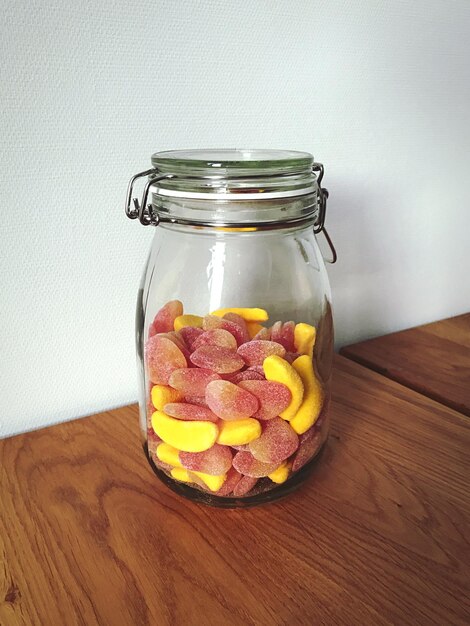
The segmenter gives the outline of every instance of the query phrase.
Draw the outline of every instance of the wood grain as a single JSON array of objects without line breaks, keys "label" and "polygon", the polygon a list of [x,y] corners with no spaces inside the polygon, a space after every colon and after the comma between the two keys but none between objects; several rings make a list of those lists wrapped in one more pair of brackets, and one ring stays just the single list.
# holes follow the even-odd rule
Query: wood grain
[{"label": "wood grain", "polygon": [[136,407],[124,408],[0,441],[1,491],[0,529],[2,561],[0,587],[0,623],[4,626],[89,626],[324,625],[449,625],[470,623],[470,501],[469,478],[470,421],[457,413],[340,356],[336,359],[331,433],[328,445],[308,484],[281,502],[246,510],[211,509],[183,500],[158,482],[144,458],[139,439]]},{"label": "wood grain", "polygon": [[470,313],[463,315],[354,344],[343,348],[341,354],[460,412],[470,416]]}]

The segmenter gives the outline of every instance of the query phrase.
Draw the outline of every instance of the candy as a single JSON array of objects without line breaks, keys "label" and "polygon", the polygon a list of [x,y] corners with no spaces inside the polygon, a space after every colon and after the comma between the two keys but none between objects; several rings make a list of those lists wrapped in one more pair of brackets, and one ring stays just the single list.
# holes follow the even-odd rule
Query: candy
[{"label": "candy", "polygon": [[315,327],[305,323],[299,323],[295,325],[294,338],[295,350],[301,354],[305,354],[312,358],[313,352],[316,336],[316,331]]},{"label": "candy", "polygon": [[278,417],[271,420],[263,422],[261,436],[255,440],[251,442],[249,448],[251,453],[258,461],[269,464],[274,463],[276,467],[295,452],[299,445],[299,439],[296,433],[286,421]]},{"label": "candy", "polygon": [[189,350],[191,353],[195,349],[194,345],[199,336],[203,334],[203,329],[189,326],[187,326],[178,331],[178,335],[183,339]]},{"label": "candy", "polygon": [[169,386],[165,385],[154,385],[151,390],[151,397],[152,403],[155,409],[162,410],[166,403],[170,403],[177,402],[182,399],[182,394],[177,390]]},{"label": "candy", "polygon": [[187,366],[186,358],[182,352],[173,341],[160,335],[155,335],[148,340],[146,346],[146,356],[149,378],[154,383],[163,385],[167,385],[170,376],[173,371]]},{"label": "candy", "polygon": [[215,372],[222,374],[235,372],[244,366],[244,361],[238,354],[226,348],[210,345],[206,345],[198,348],[191,354],[190,359],[193,364],[201,368],[206,368]]},{"label": "candy", "polygon": [[279,463],[265,463],[258,460],[248,451],[238,451],[233,458],[233,467],[240,473],[255,478],[265,477],[277,469]]},{"label": "candy", "polygon": [[239,383],[239,387],[246,390],[255,396],[258,400],[260,408],[253,416],[258,419],[265,420],[269,420],[277,416],[289,406],[291,399],[291,393],[285,385],[276,382],[263,380],[244,380]]},{"label": "candy", "polygon": [[246,321],[257,322],[268,321],[268,315],[266,311],[262,309],[258,308],[236,308],[222,308],[212,312],[212,315],[220,317],[224,317],[228,313],[233,313],[240,316]]},{"label": "candy", "polygon": [[182,337],[178,335],[175,331],[172,331],[167,333],[159,333],[158,336],[164,338],[168,339],[174,343],[180,350],[184,355],[187,361],[189,361],[189,352],[185,343]]},{"label": "candy", "polygon": [[211,448],[205,451],[196,453],[186,452],[180,452],[178,459],[185,468],[192,471],[203,472],[207,474],[215,476],[224,474],[232,467],[232,453],[229,447],[221,445],[214,444]]},{"label": "candy", "polygon": [[258,340],[252,340],[240,346],[237,352],[243,359],[247,366],[251,366],[262,365],[265,358],[271,355],[277,355],[281,357],[285,356],[286,350],[281,344],[270,341]]},{"label": "candy", "polygon": [[169,385],[179,391],[184,395],[197,396],[201,397],[205,395],[206,386],[209,382],[220,379],[219,375],[210,370],[202,368],[184,368],[173,371],[169,379]]},{"label": "candy", "polygon": [[202,328],[202,317],[195,315],[191,315],[180,315],[175,318],[173,327],[175,331],[178,331],[185,327],[189,327]]},{"label": "candy", "polygon": [[216,492],[216,495],[221,496],[228,496],[234,489],[242,478],[241,474],[235,470],[232,466],[227,473],[225,482],[221,488]]},{"label": "candy", "polygon": [[214,444],[219,434],[217,426],[215,423],[207,421],[186,421],[175,419],[160,411],[155,411],[151,419],[153,428],[157,435],[165,442],[182,451],[189,452],[200,452],[208,449]]},{"label": "candy", "polygon": [[171,470],[171,476],[175,479],[182,482],[192,482],[189,472],[186,469],[182,468],[176,467]]},{"label": "candy", "polygon": [[271,329],[269,328],[262,327],[259,331],[253,338],[255,340],[271,340]]},{"label": "candy", "polygon": [[179,450],[168,444],[164,442],[158,446],[156,450],[156,454],[159,460],[164,463],[171,466],[176,467],[183,467],[179,457]]},{"label": "candy", "polygon": [[312,427],[299,437],[299,448],[293,457],[292,466],[292,471],[295,472],[302,468],[314,455],[321,445],[321,433],[314,427]]},{"label": "candy", "polygon": [[304,434],[316,421],[320,413],[323,400],[323,394],[321,386],[315,375],[311,358],[307,355],[303,355],[294,361],[292,366],[301,378],[305,390],[303,400],[294,417],[290,420],[290,424],[297,434]]},{"label": "candy", "polygon": [[166,414],[177,419],[195,421],[208,421],[217,422],[218,418],[211,410],[203,406],[187,403],[189,402],[177,402],[173,403],[168,403],[164,405],[163,410]]},{"label": "candy", "polygon": [[237,343],[235,338],[229,331],[222,329],[214,329],[212,330],[204,331],[194,343],[194,350],[204,345],[213,345],[236,351],[237,347]]},{"label": "candy", "polygon": [[289,466],[287,462],[283,462],[275,471],[269,474],[268,473],[268,477],[274,482],[278,484],[284,483],[287,479],[289,475]]},{"label": "candy", "polygon": [[242,337],[242,343],[250,340],[250,336],[248,331],[247,322],[239,315],[233,312],[229,312],[224,315],[223,319],[233,323],[237,325],[241,329]]},{"label": "candy", "polygon": [[221,329],[226,330],[232,334],[235,338],[238,346],[245,342],[248,338],[248,331],[245,332],[239,325],[231,321],[217,317],[218,316],[209,315],[204,317],[203,322],[203,329],[206,330]]},{"label": "candy", "polygon": [[216,380],[209,383],[206,388],[206,400],[210,409],[223,420],[235,420],[250,417],[258,410],[259,406],[257,398],[247,391],[237,385],[225,380]]},{"label": "candy", "polygon": [[247,321],[246,325],[250,339],[253,339],[258,333],[264,329],[262,325],[257,322],[253,322]]},{"label": "candy", "polygon": [[233,374],[229,375],[228,380],[236,385],[242,381],[253,380],[265,380],[264,375],[265,374],[251,369],[247,369],[247,370]]},{"label": "candy", "polygon": [[226,475],[224,474],[216,476],[211,475],[201,472],[195,471],[197,472],[189,472],[189,478],[198,477],[204,484],[204,485],[208,487],[210,491],[217,492],[223,485],[226,479]]},{"label": "candy", "polygon": [[151,453],[155,451],[157,446],[161,443],[162,440],[156,434],[153,430],[153,428],[149,427],[151,428],[147,428],[147,445],[148,449]]},{"label": "candy", "polygon": [[277,322],[272,326],[271,340],[275,342],[279,343],[284,346],[285,350],[291,352],[295,351],[294,339],[295,325],[294,321],[290,321],[285,323]]},{"label": "candy", "polygon": [[288,387],[291,393],[291,401],[289,406],[279,414],[284,419],[289,420],[293,418],[302,402],[304,392],[302,380],[297,372],[292,366],[279,356],[275,355],[266,358],[263,363],[263,367],[267,381],[268,380],[281,383]]},{"label": "candy", "polygon": [[165,304],[157,313],[149,329],[149,337],[159,333],[163,333],[173,331],[175,319],[183,314],[183,304],[178,300],[173,300]]},{"label": "candy", "polygon": [[218,425],[219,427],[219,434],[217,439],[217,443],[230,446],[247,444],[259,437],[261,433],[261,426],[258,420],[251,418],[247,418],[233,421],[220,421]]},{"label": "candy", "polygon": [[252,490],[258,481],[258,479],[251,477],[247,476],[243,476],[233,490],[233,496],[238,497],[245,496],[248,492]]},{"label": "candy", "polygon": [[204,396],[195,396],[185,395],[184,400],[186,403],[200,406],[208,408],[208,406]]},{"label": "candy", "polygon": [[297,352],[286,352],[285,356],[284,354],[284,359],[290,364],[292,364],[301,354]]},{"label": "candy", "polygon": [[252,366],[248,367],[246,371],[253,372],[257,373],[261,375],[264,380],[265,378],[263,365],[254,365],[256,366]]}]

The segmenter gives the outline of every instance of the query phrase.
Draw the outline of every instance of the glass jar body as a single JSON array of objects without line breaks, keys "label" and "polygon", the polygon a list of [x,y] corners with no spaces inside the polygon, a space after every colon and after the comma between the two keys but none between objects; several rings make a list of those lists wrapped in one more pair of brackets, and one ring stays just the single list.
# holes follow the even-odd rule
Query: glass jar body
[{"label": "glass jar body", "polygon": [[[267,229],[202,227],[165,224],[157,228],[139,292],[136,321],[142,435],[147,456],[157,476],[175,491],[194,500],[220,506],[246,506],[273,500],[287,494],[304,481],[327,438],[333,335],[329,285],[324,263],[310,225]],[[288,387],[277,409],[291,407],[276,414],[276,385]],[[227,415],[223,405],[229,397],[238,407],[233,415]],[[185,383],[174,370],[190,371]],[[196,370],[206,371],[205,389],[201,389],[201,373]],[[193,388],[187,386],[191,376],[199,377]],[[267,311],[270,320],[260,319],[263,315],[253,309]],[[215,352],[203,344],[215,342]],[[247,406],[247,395],[257,399]],[[270,362],[275,371],[265,372]],[[225,313],[222,308],[242,310]],[[233,325],[243,327],[241,336]],[[233,353],[226,364],[227,350]],[[273,349],[269,362],[264,360]]]}]

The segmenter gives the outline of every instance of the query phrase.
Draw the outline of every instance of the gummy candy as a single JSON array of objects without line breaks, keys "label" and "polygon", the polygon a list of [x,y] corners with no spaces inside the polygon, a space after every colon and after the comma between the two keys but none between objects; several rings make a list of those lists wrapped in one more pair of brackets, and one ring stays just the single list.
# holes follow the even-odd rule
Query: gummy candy
[{"label": "gummy candy", "polygon": [[246,321],[239,315],[233,312],[229,312],[224,315],[223,319],[233,323],[237,325],[241,329],[242,337],[242,343],[250,340],[250,336],[247,325]]},{"label": "gummy candy", "polygon": [[174,319],[174,330],[178,331],[185,327],[191,327],[202,328],[202,317],[195,315],[186,315],[180,315]]},{"label": "gummy candy", "polygon": [[258,400],[260,407],[253,417],[263,420],[269,420],[277,416],[289,406],[291,399],[291,393],[285,385],[276,382],[263,380],[244,380],[239,383],[239,387],[243,388],[255,396]]},{"label": "gummy candy", "polygon": [[155,409],[162,410],[165,404],[175,402],[177,402],[182,399],[182,394],[177,390],[169,386],[165,385],[154,385],[151,390],[151,397],[152,403]]},{"label": "gummy candy", "polygon": [[225,421],[221,420],[218,425],[219,429],[219,434],[217,439],[217,443],[230,446],[247,444],[259,437],[261,433],[261,426],[258,420],[250,418],[231,421]]},{"label": "gummy candy", "polygon": [[247,476],[243,476],[233,490],[233,496],[238,497],[245,496],[248,492],[252,490],[258,481],[258,479],[251,477]]},{"label": "gummy candy", "polygon": [[295,327],[294,336],[295,350],[302,354],[306,354],[312,358],[313,352],[316,336],[316,331],[315,327],[305,323],[298,323]]},{"label": "gummy candy", "polygon": [[303,434],[315,423],[320,413],[323,400],[323,394],[321,386],[315,375],[311,358],[307,355],[303,355],[294,361],[292,366],[299,375],[305,388],[303,401],[296,413],[294,417],[290,420],[290,424],[297,434]]},{"label": "gummy candy", "polygon": [[218,475],[216,476],[201,472],[197,471],[192,471],[194,472],[189,472],[189,477],[199,484],[201,484],[200,481],[202,481],[203,485],[207,486],[210,491],[217,492],[223,485],[226,479],[226,474]]},{"label": "gummy candy", "polygon": [[209,369],[199,368],[185,368],[172,371],[169,380],[169,385],[179,391],[182,395],[199,396],[204,396],[207,384],[212,381],[220,379],[219,375]]},{"label": "gummy candy", "polygon": [[205,331],[194,341],[194,350],[204,345],[213,345],[229,349],[235,351],[237,348],[237,343],[235,338],[229,331],[222,329],[215,329],[211,330]]},{"label": "gummy candy", "polygon": [[179,450],[187,452],[200,452],[208,449],[214,444],[218,436],[219,432],[216,424],[208,421],[186,421],[175,419],[160,411],[155,411],[151,419],[153,428],[156,433],[164,442],[168,443]]},{"label": "gummy candy", "polygon": [[262,309],[258,308],[236,308],[222,308],[212,312],[212,315],[220,317],[224,317],[228,313],[233,313],[238,315],[247,321],[256,322],[268,321],[268,315],[266,311]]},{"label": "gummy candy", "polygon": [[229,375],[226,379],[235,384],[242,382],[240,381],[255,380],[265,380],[264,373],[261,373],[252,369],[248,369],[234,374]]},{"label": "gummy candy", "polygon": [[284,359],[290,364],[291,364],[302,354],[295,352],[286,352],[285,356],[284,354]]},{"label": "gummy candy", "polygon": [[295,452],[299,445],[299,440],[296,433],[286,421],[280,418],[275,418],[271,420],[263,422],[261,436],[257,439],[251,442],[249,447],[252,455],[259,461],[266,463],[274,463],[276,467]]},{"label": "gummy candy", "polygon": [[289,475],[289,464],[285,461],[273,472],[269,474],[268,473],[268,477],[274,482],[278,484],[284,483],[287,479]]},{"label": "gummy candy", "polygon": [[195,396],[185,395],[184,399],[186,403],[200,406],[208,408],[208,406],[204,396]]},{"label": "gummy candy", "polygon": [[257,322],[246,321],[246,325],[250,339],[253,339],[258,333],[264,329],[262,325]]},{"label": "gummy candy", "polygon": [[166,414],[177,419],[194,421],[195,420],[217,422],[218,418],[210,409],[203,406],[187,403],[189,402],[176,402],[172,403],[168,403],[164,405],[163,410]]},{"label": "gummy candy", "polygon": [[291,321],[283,323],[278,321],[272,326],[271,340],[281,344],[284,346],[285,350],[291,352],[295,351],[294,338],[295,327],[295,323]]},{"label": "gummy candy", "polygon": [[235,372],[241,369],[244,365],[244,361],[237,353],[225,348],[212,345],[204,345],[197,349],[191,354],[190,359],[193,364],[201,368],[206,368],[221,374]]},{"label": "gummy candy", "polygon": [[299,447],[293,458],[292,467],[293,472],[297,471],[303,467],[314,455],[317,450],[318,450],[321,443],[321,433],[314,427],[312,427],[299,437]]},{"label": "gummy candy", "polygon": [[185,343],[181,336],[180,336],[174,331],[166,333],[159,333],[158,336],[164,338],[168,339],[174,343],[178,347],[185,357],[187,362],[189,361],[189,352]]},{"label": "gummy candy", "polygon": [[265,378],[263,365],[254,365],[256,366],[252,366],[248,367],[246,371],[253,372],[257,373],[261,375],[264,380]]},{"label": "gummy candy", "polygon": [[157,384],[166,385],[172,372],[176,369],[185,368],[187,364],[185,356],[175,343],[169,339],[160,335],[155,335],[148,340],[146,346],[146,357],[149,377],[152,382]]},{"label": "gummy candy", "polygon": [[158,459],[162,462],[168,465],[175,467],[182,467],[182,464],[179,458],[179,450],[168,444],[164,442],[157,447],[156,454]]},{"label": "gummy candy", "polygon": [[199,336],[203,334],[203,329],[189,326],[185,327],[178,331],[178,335],[182,337],[190,352],[194,351],[194,345]]},{"label": "gummy candy", "polygon": [[247,339],[247,330],[245,334],[243,329],[237,324],[231,321],[224,319],[212,315],[208,315],[203,318],[203,330],[212,330],[218,328],[226,330],[232,334],[235,338],[238,346],[245,342]]},{"label": "gummy candy", "polygon": [[216,380],[209,383],[206,388],[206,400],[210,409],[223,420],[236,420],[252,416],[258,410],[259,406],[257,398],[247,391],[229,381],[221,380]]},{"label": "gummy candy", "polygon": [[224,484],[216,493],[216,495],[221,496],[226,496],[230,495],[236,486],[242,478],[241,474],[235,470],[232,466],[228,471],[226,476],[226,480]]},{"label": "gummy candy", "polygon": [[189,472],[185,469],[180,467],[176,467],[171,470],[171,476],[175,479],[182,482],[192,482]]},{"label": "gummy candy", "polygon": [[169,332],[174,330],[174,322],[177,317],[183,315],[183,304],[178,300],[174,300],[166,303],[157,313],[149,329],[149,337],[156,335],[154,334]]},{"label": "gummy candy", "polygon": [[239,347],[237,352],[243,359],[247,366],[251,366],[262,365],[265,358],[271,355],[276,355],[283,357],[286,352],[285,348],[280,344],[272,341],[256,340],[251,340]]},{"label": "gummy candy", "polygon": [[269,328],[262,327],[259,331],[253,338],[255,340],[271,340],[271,329]]},{"label": "gummy candy", "polygon": [[217,476],[225,473],[232,467],[232,453],[229,447],[215,444],[211,448],[205,451],[196,453],[186,452],[180,452],[179,456],[179,460],[185,468],[192,471],[203,472],[207,474]]},{"label": "gummy candy", "polygon": [[273,355],[266,358],[263,363],[263,368],[265,373],[266,379],[281,383],[287,386],[291,393],[291,402],[287,408],[279,414],[284,419],[289,420],[293,418],[302,402],[304,392],[302,380],[296,370],[286,361],[277,355]]},{"label": "gummy candy", "polygon": [[233,458],[233,467],[242,474],[255,478],[265,477],[277,469],[279,463],[265,463],[258,460],[248,451],[238,451]]}]

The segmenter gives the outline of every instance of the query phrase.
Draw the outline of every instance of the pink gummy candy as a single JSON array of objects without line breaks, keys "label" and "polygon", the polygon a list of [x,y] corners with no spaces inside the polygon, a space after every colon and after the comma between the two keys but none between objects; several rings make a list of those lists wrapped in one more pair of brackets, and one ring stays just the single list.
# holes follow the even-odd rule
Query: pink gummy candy
[{"label": "pink gummy candy", "polygon": [[262,478],[273,472],[279,465],[279,463],[266,463],[258,460],[248,451],[238,451],[233,458],[233,467],[239,472],[247,476],[255,478]]},{"label": "pink gummy candy", "polygon": [[174,370],[184,368],[187,366],[186,358],[182,352],[173,341],[160,335],[155,335],[148,340],[146,346],[146,359],[149,377],[153,383],[167,385],[171,374]]},{"label": "pink gummy candy", "polygon": [[191,404],[186,402],[178,402],[174,403],[167,403],[164,407],[164,412],[168,415],[178,419],[190,421],[196,420],[199,421],[208,421],[217,422],[218,418],[209,408],[195,404]]},{"label": "pink gummy candy", "polygon": [[232,462],[232,453],[229,447],[217,444],[214,444],[211,448],[202,452],[179,452],[179,458],[183,467],[189,470],[203,472],[210,475],[220,475],[225,473],[231,468]]},{"label": "pink gummy candy", "polygon": [[209,383],[206,388],[206,400],[210,409],[223,420],[235,420],[250,417],[257,411],[259,406],[257,398],[249,392],[234,384],[228,381],[222,380],[217,380]]},{"label": "pink gummy candy", "polygon": [[147,430],[147,443],[149,451],[155,452],[155,450],[158,444],[162,441],[160,438],[150,426]]},{"label": "pink gummy candy", "polygon": [[284,358],[287,362],[291,364],[300,356],[301,356],[300,353],[294,352],[286,352]]},{"label": "pink gummy candy", "polygon": [[262,422],[262,433],[260,437],[249,444],[251,454],[258,460],[263,463],[274,463],[276,467],[295,452],[299,445],[299,438],[288,422],[277,416],[276,418]]},{"label": "pink gummy candy", "polygon": [[233,445],[230,447],[238,451],[249,451],[249,444],[244,444],[242,445]]},{"label": "pink gummy candy", "polygon": [[220,379],[219,375],[210,370],[202,368],[185,368],[173,371],[169,379],[169,385],[179,391],[184,395],[204,397],[206,387],[209,382]]},{"label": "pink gummy candy", "polygon": [[206,331],[203,332],[194,343],[194,350],[204,345],[213,345],[236,351],[237,347],[237,343],[235,337],[228,331],[220,328]]},{"label": "pink gummy candy", "polygon": [[202,335],[204,331],[200,328],[188,326],[184,327],[178,331],[178,335],[183,339],[190,352],[194,351],[195,348],[194,345],[197,339]]},{"label": "pink gummy candy", "polygon": [[233,490],[233,496],[238,497],[245,496],[248,492],[252,490],[258,481],[259,479],[248,476],[243,476]]},{"label": "pink gummy candy", "polygon": [[293,458],[292,471],[295,472],[302,468],[314,455],[318,450],[321,444],[321,433],[313,426],[299,437],[299,447]]},{"label": "pink gummy candy", "polygon": [[222,486],[216,493],[216,495],[221,496],[226,496],[230,495],[237,485],[242,478],[242,475],[238,472],[232,467],[228,471],[225,482]]},{"label": "pink gummy candy", "polygon": [[192,363],[198,367],[208,369],[220,374],[232,373],[241,369],[244,365],[244,361],[237,353],[225,348],[212,345],[207,345],[199,347],[191,354],[190,359]]},{"label": "pink gummy candy", "polygon": [[246,371],[253,372],[257,373],[261,375],[264,380],[265,378],[263,365],[255,365],[253,366],[248,367]]},{"label": "pink gummy candy", "polygon": [[159,336],[166,338],[173,342],[181,351],[184,355],[188,362],[190,354],[184,341],[175,331],[164,333],[159,333]]},{"label": "pink gummy candy", "polygon": [[286,386],[280,383],[266,380],[247,380],[239,382],[239,386],[257,397],[260,407],[253,417],[262,420],[270,420],[280,415],[289,405],[291,401],[291,392]]},{"label": "pink gummy candy", "polygon": [[271,335],[271,340],[279,343],[284,346],[285,350],[289,352],[295,352],[294,334],[295,328],[295,323],[291,321],[284,323],[278,321],[273,325]]},{"label": "pink gummy candy", "polygon": [[238,353],[243,359],[247,366],[261,366],[265,358],[271,355],[276,355],[283,357],[286,352],[285,348],[280,344],[272,341],[258,340],[252,340],[245,343],[238,348]]},{"label": "pink gummy candy", "polygon": [[187,403],[205,407],[208,408],[207,402],[206,401],[205,396],[197,396],[185,395],[184,399]]},{"label": "pink gummy candy", "polygon": [[250,336],[246,322],[241,316],[237,314],[232,312],[227,312],[223,317],[223,319],[233,323],[239,326],[241,330],[242,336],[241,334],[242,343],[250,340]]},{"label": "pink gummy candy", "polygon": [[149,337],[159,333],[169,332],[174,330],[174,322],[177,317],[183,314],[183,304],[178,300],[173,300],[165,304],[157,313],[149,329]]},{"label": "pink gummy candy", "polygon": [[271,330],[272,329],[263,327],[253,338],[253,340],[271,340]]},{"label": "pink gummy candy", "polygon": [[231,333],[235,338],[238,346],[246,341],[246,336],[242,328],[237,324],[233,322],[226,319],[211,315],[208,315],[203,318],[203,330],[223,329]]},{"label": "pink gummy candy", "polygon": [[237,384],[242,381],[255,380],[259,381],[261,380],[265,380],[264,374],[260,372],[251,369],[247,369],[247,370],[233,374],[229,375],[225,379],[235,384]]}]

